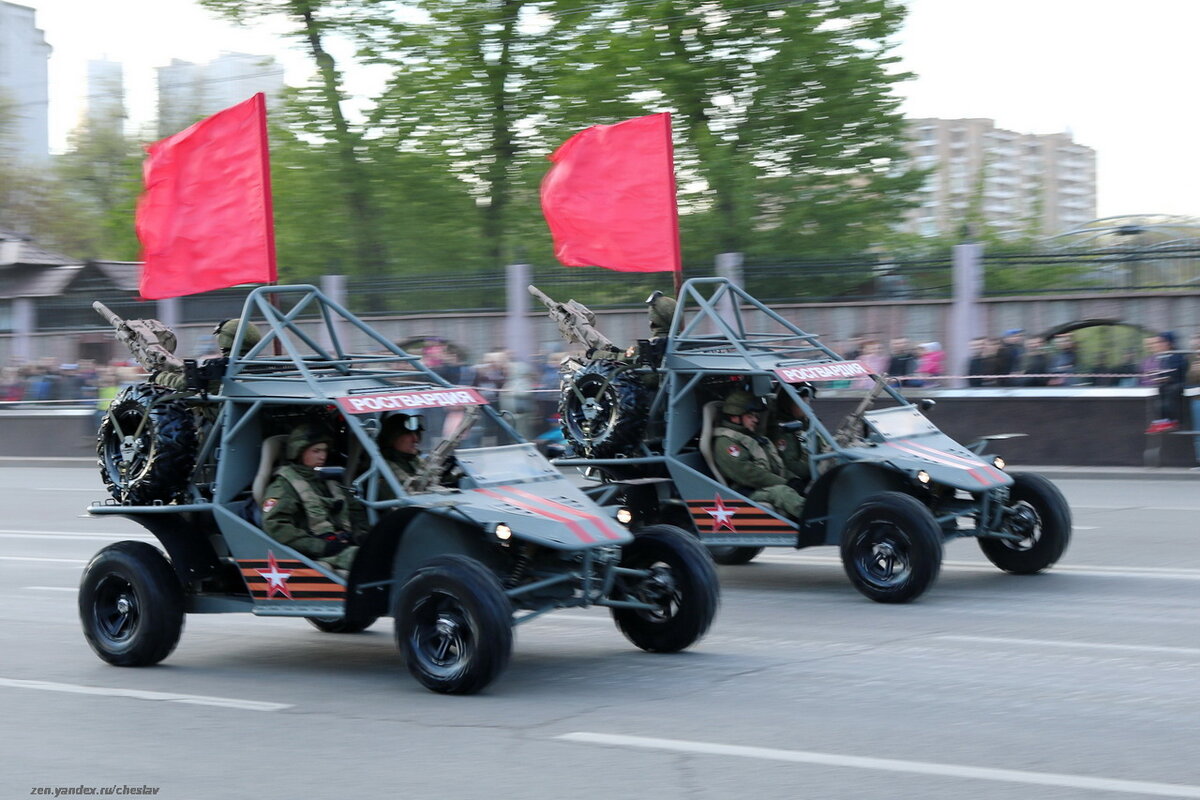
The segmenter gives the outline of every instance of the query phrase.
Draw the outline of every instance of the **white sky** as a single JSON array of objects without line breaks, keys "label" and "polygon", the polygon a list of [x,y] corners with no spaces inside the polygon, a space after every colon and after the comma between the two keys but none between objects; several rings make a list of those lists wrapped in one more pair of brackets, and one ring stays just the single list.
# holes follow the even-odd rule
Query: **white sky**
[{"label": "white sky", "polygon": [[[1025,133],[1071,132],[1077,142],[1097,150],[1099,217],[1131,213],[1200,214],[1200,100],[1196,97],[1200,72],[1200,0],[909,0],[910,12],[899,51],[905,68],[919,76],[901,87],[906,115],[917,117],[987,117],[1003,128]],[[82,110],[87,59],[106,58],[124,63],[126,94],[132,124],[147,125],[154,116],[155,69],[175,58],[203,63],[226,51],[274,55],[285,67],[287,83],[298,83],[312,71],[307,59],[263,27],[248,31],[215,20],[193,0],[15,0],[37,9],[37,23],[54,49],[51,59],[51,148],[59,152]]]}]

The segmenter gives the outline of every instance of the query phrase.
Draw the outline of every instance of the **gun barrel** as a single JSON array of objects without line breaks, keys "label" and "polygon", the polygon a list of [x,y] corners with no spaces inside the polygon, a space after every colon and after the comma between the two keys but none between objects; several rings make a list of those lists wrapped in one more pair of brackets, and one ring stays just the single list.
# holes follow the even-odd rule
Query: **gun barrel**
[{"label": "gun barrel", "polygon": [[94,301],[92,307],[112,325],[116,326],[121,324],[124,321],[119,317],[100,301]]},{"label": "gun barrel", "polygon": [[528,285],[527,288],[530,294],[543,303],[548,308],[553,309],[556,304],[554,300],[544,293],[534,285]]}]

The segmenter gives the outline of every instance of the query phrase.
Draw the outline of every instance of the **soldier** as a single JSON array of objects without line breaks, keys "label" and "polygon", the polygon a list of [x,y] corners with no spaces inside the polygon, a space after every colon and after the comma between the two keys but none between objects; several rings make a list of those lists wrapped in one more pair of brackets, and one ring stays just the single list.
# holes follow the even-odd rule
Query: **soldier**
[{"label": "soldier", "polygon": [[[414,477],[419,473],[421,466],[419,445],[424,428],[422,415],[413,414],[393,414],[384,420],[378,438],[378,444],[385,460],[402,486],[410,478]],[[381,494],[392,494],[386,491],[386,484],[381,484]]]},{"label": "soldier", "polygon": [[[777,395],[774,409],[768,424],[767,436],[771,442],[775,444],[786,470],[799,479],[795,486],[807,486],[811,472],[809,454],[805,444],[805,431],[808,426],[808,418],[802,407],[781,390]],[[811,384],[806,383],[796,387],[796,391],[803,397],[813,398],[817,390]]]},{"label": "soldier", "polygon": [[311,423],[303,423],[292,430],[287,442],[286,457],[290,463],[280,468],[267,489],[262,508],[264,529],[272,538],[310,557],[324,562],[337,569],[349,569],[358,550],[358,544],[366,527],[365,511],[360,502],[335,482],[319,477],[314,470],[325,465],[332,439],[328,430]]},{"label": "soldier", "polygon": [[724,401],[722,412],[726,419],[723,424],[714,430],[713,457],[718,469],[733,488],[756,502],[766,502],[787,516],[798,519],[803,509],[804,501],[798,490],[807,482],[786,469],[778,450],[770,440],[757,434],[759,417],[764,405],[760,399],[743,390],[735,390]]},{"label": "soldier", "polygon": [[[656,290],[646,301],[651,337],[646,343],[646,351],[642,352],[642,346],[640,342],[627,348],[623,358],[617,359],[628,363],[635,363],[642,359],[656,367],[660,364],[664,353],[665,343],[670,331],[677,304],[675,299]],[[648,376],[647,385],[657,386],[657,376]]]},{"label": "soldier", "polygon": [[[216,338],[218,346],[223,356],[229,357],[235,339],[238,326],[240,322],[240,318],[231,318],[218,323],[212,332]],[[239,355],[243,356],[262,339],[261,332],[253,323],[247,323],[246,330],[242,347]]]}]

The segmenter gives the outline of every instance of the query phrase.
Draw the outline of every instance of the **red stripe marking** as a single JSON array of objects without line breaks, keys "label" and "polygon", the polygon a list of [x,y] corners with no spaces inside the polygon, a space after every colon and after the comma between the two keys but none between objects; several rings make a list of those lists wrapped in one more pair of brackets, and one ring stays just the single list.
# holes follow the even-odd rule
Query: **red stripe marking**
[{"label": "red stripe marking", "polygon": [[609,527],[605,518],[576,509],[546,498],[541,497],[514,487],[498,487],[501,491],[520,496],[545,506],[578,516],[594,524],[607,539],[618,539],[622,538],[621,534],[613,530]]},{"label": "red stripe marking", "polygon": [[913,449],[915,445],[908,447],[896,442],[888,442],[892,447],[906,453],[924,458],[946,466],[966,470],[970,476],[983,486],[991,485],[989,481],[983,479],[972,467],[978,467],[982,464],[973,464],[969,466],[950,460],[938,451],[926,452],[920,449]]},{"label": "red stripe marking", "polygon": [[[973,475],[975,470],[981,468],[993,477],[997,483],[1004,482],[1004,474],[983,460],[978,458],[970,459],[966,457],[950,453],[943,453],[927,446],[916,442],[907,442],[910,446],[937,453],[951,459],[956,459],[970,466]],[[980,479],[981,484],[987,485],[986,480]]]},{"label": "red stripe marking", "polygon": [[563,523],[584,543],[591,543],[595,541],[594,537],[587,533],[579,523],[575,521],[532,506],[515,499],[484,489],[475,489],[475,491],[495,499],[499,499],[555,521]]}]

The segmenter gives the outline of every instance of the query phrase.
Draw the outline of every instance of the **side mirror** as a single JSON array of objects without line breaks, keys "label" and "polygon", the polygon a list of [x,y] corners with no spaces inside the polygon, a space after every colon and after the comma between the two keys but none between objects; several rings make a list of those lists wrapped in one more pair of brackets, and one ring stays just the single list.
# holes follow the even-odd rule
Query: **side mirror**
[{"label": "side mirror", "polygon": [[936,401],[930,398],[922,398],[917,402],[918,409],[922,412],[927,412],[936,406]]}]

